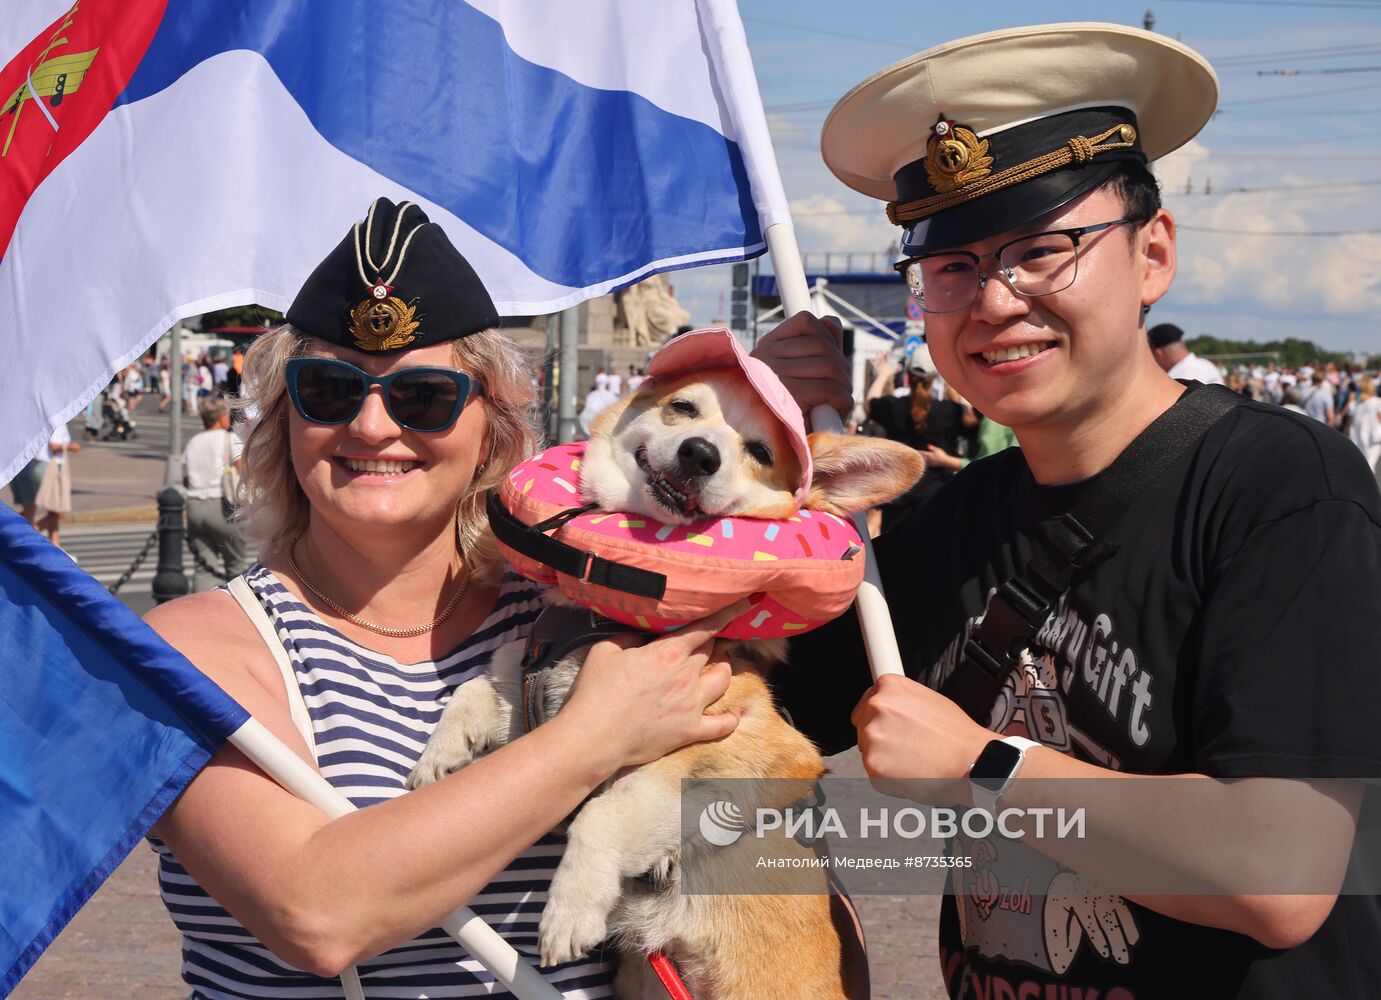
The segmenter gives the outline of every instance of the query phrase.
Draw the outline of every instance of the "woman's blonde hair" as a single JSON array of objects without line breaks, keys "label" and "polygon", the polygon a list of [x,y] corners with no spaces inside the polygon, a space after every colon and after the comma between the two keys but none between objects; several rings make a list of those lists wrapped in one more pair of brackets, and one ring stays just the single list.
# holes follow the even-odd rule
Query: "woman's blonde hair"
[{"label": "woman's blonde hair", "polygon": [[[310,336],[286,324],[260,335],[244,355],[243,395],[234,406],[253,415],[243,458],[243,486],[237,501],[237,516],[245,522],[248,534],[270,548],[281,549],[307,529],[310,505],[296,477],[291,459],[289,433],[289,401],[285,373],[288,360],[309,354]],[[484,499],[518,463],[534,453],[538,436],[532,420],[535,395],[531,373],[534,367],[524,350],[493,328],[453,341],[453,365],[471,375],[484,399],[489,449],[466,494],[458,500],[456,515],[457,544],[473,577],[492,579],[503,564],[487,522]]]}]

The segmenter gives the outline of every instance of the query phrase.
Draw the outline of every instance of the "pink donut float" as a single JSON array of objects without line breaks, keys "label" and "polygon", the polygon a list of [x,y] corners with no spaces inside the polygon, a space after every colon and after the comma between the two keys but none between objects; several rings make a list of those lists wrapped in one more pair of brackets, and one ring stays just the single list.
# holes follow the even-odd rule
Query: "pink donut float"
[{"label": "pink donut float", "polygon": [[[749,596],[754,605],[720,634],[742,639],[788,637],[803,633],[834,619],[849,606],[864,575],[864,554],[853,523],[826,512],[802,510],[782,521],[733,517],[708,519],[687,525],[666,525],[645,516],[595,511],[579,514],[550,532],[550,536],[582,553],[666,578],[661,597],[632,594],[561,571],[506,544],[499,531],[502,553],[516,570],[536,582],[556,585],[568,598],[600,614],[646,632],[665,633]],[[535,525],[582,505],[579,474],[584,442],[552,447],[518,466],[500,488],[498,499],[503,508],[525,526]]]}]

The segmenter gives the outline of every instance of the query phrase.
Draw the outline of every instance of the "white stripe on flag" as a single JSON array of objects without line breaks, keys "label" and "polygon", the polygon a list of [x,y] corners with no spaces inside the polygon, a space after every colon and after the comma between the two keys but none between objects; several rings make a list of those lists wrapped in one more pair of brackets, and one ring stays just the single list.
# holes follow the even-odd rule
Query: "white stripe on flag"
[{"label": "white stripe on flag", "polygon": [[73,6],[73,0],[24,0],[23,3],[7,4],[4,15],[0,20],[0,66],[6,65],[26,46]]},{"label": "white stripe on flag", "polygon": [[583,84],[601,89],[633,91],[664,110],[704,123],[731,138],[736,138],[714,93],[710,71],[700,44],[701,32],[694,0],[659,0],[653,3],[624,0],[582,0],[578,3],[553,3],[549,0],[468,0],[469,4],[501,23],[508,45],[519,56],[562,73]]}]

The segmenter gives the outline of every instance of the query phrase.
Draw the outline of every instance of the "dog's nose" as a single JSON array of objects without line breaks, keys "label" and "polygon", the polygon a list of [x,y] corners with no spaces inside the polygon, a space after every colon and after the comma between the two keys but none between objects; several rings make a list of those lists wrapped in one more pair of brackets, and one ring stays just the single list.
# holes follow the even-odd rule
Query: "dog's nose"
[{"label": "dog's nose", "polygon": [[712,475],[720,468],[720,456],[716,447],[704,438],[695,437],[684,440],[678,448],[677,456],[679,470],[688,477],[707,476]]}]

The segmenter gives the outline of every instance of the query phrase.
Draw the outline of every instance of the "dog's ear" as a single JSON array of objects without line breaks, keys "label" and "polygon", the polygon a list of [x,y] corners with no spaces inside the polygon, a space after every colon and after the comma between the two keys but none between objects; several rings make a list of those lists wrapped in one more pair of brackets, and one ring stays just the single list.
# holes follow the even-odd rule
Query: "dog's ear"
[{"label": "dog's ear", "polygon": [[891,500],[906,492],[924,472],[924,462],[919,452],[901,443],[873,437],[817,432],[808,436],[814,469],[806,507],[842,515],[849,515]]}]

